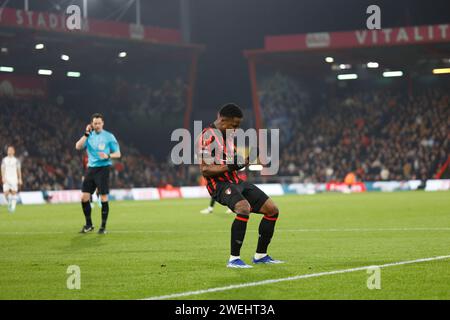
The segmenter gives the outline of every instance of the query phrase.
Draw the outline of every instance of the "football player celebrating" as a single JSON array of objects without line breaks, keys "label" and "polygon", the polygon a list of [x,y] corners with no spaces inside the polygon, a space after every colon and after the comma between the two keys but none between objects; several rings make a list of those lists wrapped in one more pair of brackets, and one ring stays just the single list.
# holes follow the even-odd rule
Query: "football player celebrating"
[{"label": "football player celebrating", "polygon": [[[240,252],[246,232],[247,224],[251,212],[263,214],[259,227],[259,237],[256,252],[253,258],[253,264],[267,264],[282,263],[282,261],[273,259],[266,253],[272,238],[279,213],[277,206],[264,192],[254,185],[241,179],[237,172],[249,164],[249,157],[244,161],[239,160],[234,142],[226,140],[226,130],[235,130],[240,127],[243,116],[241,109],[236,104],[227,104],[221,108],[215,121],[204,129],[198,140],[197,151],[200,162],[200,168],[202,175],[206,178],[208,191],[213,199],[233,211],[236,215],[231,227],[231,254],[227,266],[231,268],[252,268],[240,258]],[[227,163],[227,150],[233,149],[234,158],[232,163]]]}]

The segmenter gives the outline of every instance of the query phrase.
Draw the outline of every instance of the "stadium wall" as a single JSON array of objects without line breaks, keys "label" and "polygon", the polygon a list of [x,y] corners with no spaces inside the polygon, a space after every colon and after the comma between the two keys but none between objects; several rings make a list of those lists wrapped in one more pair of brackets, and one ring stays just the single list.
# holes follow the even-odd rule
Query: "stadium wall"
[{"label": "stadium wall", "polygon": [[[450,179],[443,179],[439,180],[427,180],[424,185],[421,180],[399,181],[383,181],[356,183],[351,186],[339,182],[321,183],[270,184],[257,184],[257,186],[270,196],[279,196],[292,194],[303,195],[311,195],[326,192],[351,193],[372,192],[381,192],[412,191],[422,189],[426,191],[446,191],[450,190]],[[147,201],[169,199],[180,199],[209,198],[209,194],[204,186],[190,186],[189,187],[149,188],[112,189],[110,193],[110,200],[115,201],[131,200],[138,201]],[[76,203],[80,201],[80,190],[61,190],[59,191],[44,191],[22,192],[19,195],[19,199],[18,203],[26,205],[33,204],[42,204],[49,203],[53,204],[64,203]],[[5,205],[6,201],[4,195],[0,193],[0,205]],[[95,194],[93,200],[97,200]]]}]

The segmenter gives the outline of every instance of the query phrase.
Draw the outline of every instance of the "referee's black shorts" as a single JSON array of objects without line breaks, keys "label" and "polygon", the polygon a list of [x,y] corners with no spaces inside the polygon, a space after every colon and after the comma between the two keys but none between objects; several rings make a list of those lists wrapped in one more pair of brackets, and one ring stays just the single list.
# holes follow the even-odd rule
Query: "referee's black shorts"
[{"label": "referee's black shorts", "polygon": [[247,200],[249,203],[251,208],[251,212],[260,213],[260,210],[264,204],[269,198],[263,191],[253,184],[245,181],[238,184],[235,184],[227,182],[218,182],[216,189],[211,195],[214,200],[227,207],[234,211],[235,206],[239,201],[243,200]]},{"label": "referee's black shorts", "polygon": [[97,188],[100,195],[105,195],[109,194],[109,178],[110,166],[105,166],[101,167],[89,167],[83,181],[82,188],[82,193],[88,193],[93,194]]}]

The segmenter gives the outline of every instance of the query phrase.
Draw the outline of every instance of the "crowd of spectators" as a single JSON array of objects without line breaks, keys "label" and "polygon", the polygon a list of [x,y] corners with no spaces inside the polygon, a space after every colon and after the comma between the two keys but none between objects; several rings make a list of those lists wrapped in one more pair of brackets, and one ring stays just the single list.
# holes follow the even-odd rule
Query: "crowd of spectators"
[{"label": "crowd of spectators", "polygon": [[[342,181],[348,172],[354,172],[360,181],[426,179],[433,178],[450,153],[450,95],[446,89],[431,88],[410,94],[406,90],[402,91],[379,90],[350,93],[346,91],[324,100],[324,105],[318,108],[312,117],[298,118],[294,127],[295,136],[289,141],[289,147],[281,148],[281,166],[280,175],[295,176],[297,181],[310,182]],[[294,104],[290,108],[297,108]]]},{"label": "crowd of spectators", "polygon": [[[0,121],[0,140],[2,157],[6,155],[6,146],[13,145],[16,149],[16,155],[21,162],[23,181],[22,190],[52,190],[77,189],[81,187],[81,180],[84,172],[83,159],[85,152],[75,150],[75,143],[83,133],[86,124],[78,118],[74,111],[66,110],[63,105],[58,106],[45,102],[18,100],[7,98],[0,98],[0,105],[1,114]],[[154,157],[145,155],[128,143],[124,143],[119,139],[123,156],[120,160],[114,162],[111,172],[111,187],[116,188],[123,188],[174,185],[178,185],[185,181],[186,169],[181,166],[174,167],[170,161],[159,161]]]},{"label": "crowd of spectators", "polygon": [[139,81],[131,82],[117,76],[114,83],[113,95],[107,98],[110,100],[106,105],[112,110],[113,116],[121,121],[138,122],[143,122],[161,123],[168,119],[167,114],[176,115],[181,119],[185,109],[187,88],[185,82],[179,77],[172,80],[166,80],[158,85],[143,81]]},{"label": "crowd of spectators", "polygon": [[[404,90],[391,90],[352,91],[344,89],[333,95],[324,97],[320,105],[312,104],[308,95],[294,80],[277,74],[274,79],[267,81],[260,94],[265,118],[273,121],[267,127],[282,128],[286,125],[289,130],[281,130],[280,169],[278,176],[289,177],[296,182],[313,182],[342,181],[347,173],[354,172],[362,181],[425,179],[433,177],[450,153],[450,94],[446,89],[430,88],[411,93]],[[82,134],[86,125],[71,108],[42,101],[17,100],[4,97],[0,99],[0,145],[3,158],[7,145],[13,145],[22,164],[23,182],[22,190],[48,190],[79,189],[84,171],[82,161],[85,152],[75,151],[74,144]],[[119,136],[123,157],[113,163],[111,174],[111,188],[120,188],[192,185],[198,184],[199,172],[197,166],[173,165],[169,158],[162,159],[156,155],[149,155],[133,147],[132,141],[123,142]],[[146,101],[153,96],[164,101],[176,100],[181,104],[181,93],[172,93],[166,82],[163,88],[155,91],[148,89],[142,98]],[[182,81],[174,81],[178,91],[184,91]],[[134,109],[137,117],[144,117],[140,110]]]}]

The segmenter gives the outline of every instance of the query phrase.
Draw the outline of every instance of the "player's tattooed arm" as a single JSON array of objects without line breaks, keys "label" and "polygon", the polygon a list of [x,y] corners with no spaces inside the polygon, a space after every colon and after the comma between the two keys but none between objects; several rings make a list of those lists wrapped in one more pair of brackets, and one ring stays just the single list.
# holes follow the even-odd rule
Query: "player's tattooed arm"
[{"label": "player's tattooed arm", "polygon": [[236,153],[232,162],[233,163],[224,163],[226,160],[222,160],[222,156],[218,155],[217,156],[217,152],[222,153],[223,151],[220,146],[215,140],[213,135],[211,135],[209,131],[200,136],[200,141],[195,144],[198,146],[197,153],[197,158],[200,159],[200,168],[201,172],[204,177],[212,177],[224,174],[226,172],[238,170],[245,166],[249,163],[243,159],[239,159]]},{"label": "player's tattooed arm", "polygon": [[203,161],[201,162],[200,167],[203,177],[211,177],[215,176],[220,175],[226,172],[239,170],[245,167],[250,163],[248,158],[245,159],[241,157],[236,155],[232,163],[226,164],[217,164],[210,162],[206,163]]},{"label": "player's tattooed arm", "polygon": [[203,162],[200,165],[200,169],[203,176],[206,177],[212,177],[223,174],[225,172],[229,171],[228,165],[224,164],[207,164]]}]

